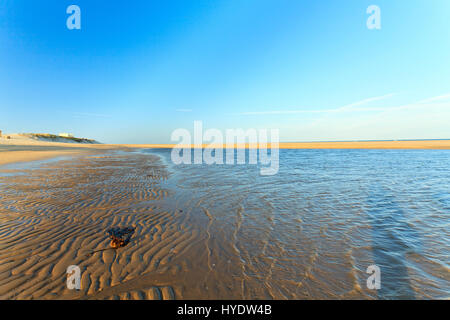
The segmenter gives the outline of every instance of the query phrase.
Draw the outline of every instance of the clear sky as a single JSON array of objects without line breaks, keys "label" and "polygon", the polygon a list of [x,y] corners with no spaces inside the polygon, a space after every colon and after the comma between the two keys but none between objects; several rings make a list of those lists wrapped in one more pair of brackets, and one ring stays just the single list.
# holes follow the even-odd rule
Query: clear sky
[{"label": "clear sky", "polygon": [[[331,1],[271,0],[114,1],[92,0],[0,0],[0,130],[7,132],[67,132],[108,143],[169,143],[171,132],[177,128],[193,129],[193,120],[202,120],[205,128],[279,128],[282,141],[351,140],[437,138],[450,138],[450,0],[361,0]],[[81,30],[68,30],[66,26],[66,7],[76,3],[81,9]],[[381,30],[369,30],[366,25],[367,17],[366,8],[373,4],[381,8]]]}]

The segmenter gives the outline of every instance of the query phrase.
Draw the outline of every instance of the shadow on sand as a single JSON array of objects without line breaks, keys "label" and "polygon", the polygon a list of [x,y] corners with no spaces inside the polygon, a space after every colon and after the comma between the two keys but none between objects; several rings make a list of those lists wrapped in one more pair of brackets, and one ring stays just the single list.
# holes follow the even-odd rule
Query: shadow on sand
[{"label": "shadow on sand", "polygon": [[372,242],[374,261],[376,265],[380,267],[381,271],[381,289],[377,291],[379,299],[415,299],[415,293],[411,285],[407,265],[406,254],[415,251],[421,247],[418,233],[406,222],[406,217],[403,210],[396,204],[395,199],[388,189],[378,186],[372,189],[367,202],[369,208],[367,212],[372,229]]}]

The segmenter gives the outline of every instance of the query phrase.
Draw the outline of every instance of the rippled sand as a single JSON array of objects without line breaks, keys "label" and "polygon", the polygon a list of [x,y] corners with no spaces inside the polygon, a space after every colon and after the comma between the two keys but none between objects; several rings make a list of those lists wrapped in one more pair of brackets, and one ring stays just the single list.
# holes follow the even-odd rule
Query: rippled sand
[{"label": "rippled sand", "polygon": [[[196,232],[184,223],[185,218],[178,210],[160,206],[157,201],[167,198],[169,191],[160,185],[167,178],[168,172],[156,157],[148,156],[89,156],[44,165],[39,169],[3,170],[7,175],[1,178],[0,239],[0,299],[120,298],[170,299],[183,296],[182,287],[175,279],[182,277],[183,271],[188,267],[183,259],[195,244]],[[104,231],[113,226],[130,226],[136,226],[136,232],[130,244],[122,249],[99,252],[89,256],[89,252],[109,247],[109,242]],[[77,292],[66,289],[66,270],[69,265],[78,265],[82,270],[81,290]]]}]

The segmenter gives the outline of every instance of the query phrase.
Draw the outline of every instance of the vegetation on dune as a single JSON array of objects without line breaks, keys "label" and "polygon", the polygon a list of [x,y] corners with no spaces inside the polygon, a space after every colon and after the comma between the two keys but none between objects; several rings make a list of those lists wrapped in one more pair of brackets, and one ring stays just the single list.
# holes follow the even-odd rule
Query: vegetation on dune
[{"label": "vegetation on dune", "polygon": [[57,135],[44,133],[23,133],[20,135],[25,136],[34,139],[43,139],[50,140],[58,142],[58,141],[65,140],[72,141],[78,143],[88,143],[92,144],[97,143],[95,140],[83,138],[69,137],[65,137]]}]

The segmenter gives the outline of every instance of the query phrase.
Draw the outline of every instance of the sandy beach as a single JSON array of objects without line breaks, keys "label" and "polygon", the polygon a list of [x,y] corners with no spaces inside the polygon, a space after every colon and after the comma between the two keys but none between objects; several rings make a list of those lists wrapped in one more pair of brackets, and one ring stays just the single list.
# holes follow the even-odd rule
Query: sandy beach
[{"label": "sandy beach", "polygon": [[54,151],[48,150],[44,147],[36,147],[24,148],[27,150],[18,151],[14,148],[0,148],[0,165],[12,163],[33,161],[65,156],[73,156],[84,152],[80,150],[65,150],[64,148]]},{"label": "sandy beach", "polygon": [[[155,158],[142,157],[100,156],[83,155],[53,164],[44,165],[44,170],[30,170],[24,175],[14,177],[2,176],[1,181],[9,186],[2,190],[2,201],[10,204],[2,209],[0,235],[0,299],[43,299],[104,298],[108,295],[129,298],[169,299],[174,296],[173,288],[158,279],[159,286],[153,285],[146,287],[144,280],[134,290],[128,290],[130,284],[121,287],[121,283],[126,283],[137,275],[154,270],[159,265],[165,265],[175,253],[181,252],[190,244],[190,230],[173,230],[173,224],[177,221],[176,212],[169,212],[159,209],[157,204],[149,201],[161,200],[167,192],[157,183],[168,174]],[[108,248],[110,244],[105,232],[111,226],[134,225],[139,236],[119,253],[114,250],[107,250],[90,255],[93,251]],[[83,269],[82,288],[80,292],[67,290],[65,281],[67,265],[78,265]],[[12,173],[14,168],[5,172]]]}]

